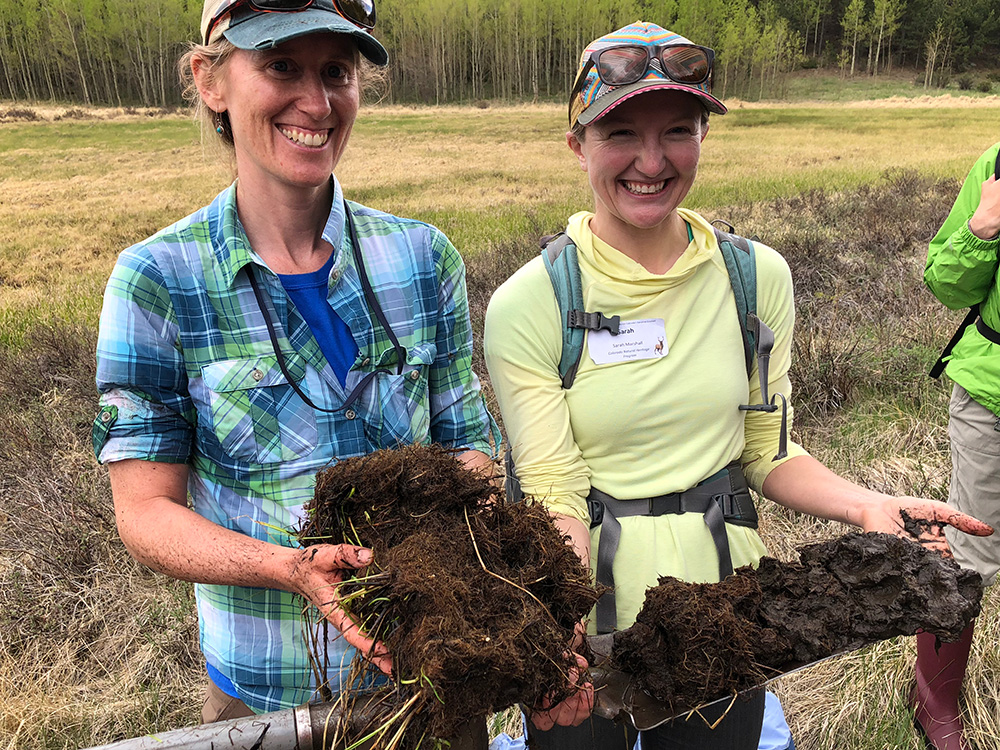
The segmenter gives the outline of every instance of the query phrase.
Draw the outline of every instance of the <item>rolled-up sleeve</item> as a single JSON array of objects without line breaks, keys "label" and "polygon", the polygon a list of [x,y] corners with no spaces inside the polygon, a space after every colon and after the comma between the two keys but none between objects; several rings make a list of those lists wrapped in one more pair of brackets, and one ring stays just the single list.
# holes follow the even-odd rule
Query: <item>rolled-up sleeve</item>
[{"label": "rolled-up sleeve", "polygon": [[97,387],[100,394],[100,410],[94,424],[93,441],[96,457],[103,463],[133,458],[174,463],[187,462],[191,450],[195,412],[187,390],[187,379],[168,290],[152,258],[144,252],[130,250],[121,255],[106,288],[101,316],[97,352]]}]

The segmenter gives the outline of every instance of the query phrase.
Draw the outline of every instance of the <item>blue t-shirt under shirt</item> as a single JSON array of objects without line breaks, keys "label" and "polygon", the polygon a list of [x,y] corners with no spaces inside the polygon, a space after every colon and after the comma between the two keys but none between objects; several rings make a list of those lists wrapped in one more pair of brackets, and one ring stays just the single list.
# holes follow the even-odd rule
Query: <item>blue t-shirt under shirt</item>
[{"label": "blue t-shirt under shirt", "polygon": [[330,257],[318,271],[301,274],[277,274],[288,295],[316,338],[323,353],[333,369],[341,385],[345,385],[347,374],[356,359],[359,350],[349,328],[335,312],[327,301],[329,277],[334,260],[332,252]]}]

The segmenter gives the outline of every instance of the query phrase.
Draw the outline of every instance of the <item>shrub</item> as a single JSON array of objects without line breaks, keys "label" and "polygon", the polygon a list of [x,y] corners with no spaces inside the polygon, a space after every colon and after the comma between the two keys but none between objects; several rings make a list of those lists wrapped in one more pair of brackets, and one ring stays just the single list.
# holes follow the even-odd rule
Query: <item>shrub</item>
[{"label": "shrub", "polygon": [[161,106],[157,107],[148,108],[145,113],[147,117],[162,117],[171,115],[181,111],[179,107],[175,106]]},{"label": "shrub", "polygon": [[95,116],[79,108],[71,108],[56,116],[53,119],[57,121],[68,120],[76,120],[93,119]]},{"label": "shrub", "polygon": [[[539,238],[552,230],[541,227],[536,217],[532,216],[529,231],[520,237],[492,243],[486,251],[469,256],[466,260],[467,270],[467,292],[473,326],[478,335],[482,330],[487,305],[494,290],[523,265],[540,252]],[[481,378],[484,396],[488,406],[494,415],[499,415],[499,408],[494,395],[485,364],[483,346],[475,346],[473,356],[473,369]]]},{"label": "shrub", "polygon": [[992,82],[986,79],[982,79],[976,86],[976,90],[987,94],[992,92],[993,86]]},{"label": "shrub", "polygon": [[[950,208],[957,186],[954,181],[935,181],[910,171],[888,171],[874,184],[842,192],[812,190],[793,197],[729,209],[726,217],[741,235],[759,235],[763,242],[777,249],[789,264],[794,282],[797,317],[792,376],[798,428],[810,428],[823,421],[824,416],[854,406],[875,391],[886,393],[897,387],[885,373],[910,373],[915,370],[907,357],[913,345],[936,347],[940,333],[913,324],[914,320],[926,319],[929,295],[920,295],[922,263],[913,258],[925,254],[927,239],[933,235]],[[911,346],[898,346],[905,339]]]},{"label": "shrub", "polygon": [[961,74],[957,79],[957,84],[960,90],[967,91],[972,89],[974,84],[974,80],[972,76],[968,74]]},{"label": "shrub", "polygon": [[0,121],[12,120],[13,121],[37,121],[42,119],[39,114],[32,109],[25,107],[10,108],[5,111],[0,111]]}]

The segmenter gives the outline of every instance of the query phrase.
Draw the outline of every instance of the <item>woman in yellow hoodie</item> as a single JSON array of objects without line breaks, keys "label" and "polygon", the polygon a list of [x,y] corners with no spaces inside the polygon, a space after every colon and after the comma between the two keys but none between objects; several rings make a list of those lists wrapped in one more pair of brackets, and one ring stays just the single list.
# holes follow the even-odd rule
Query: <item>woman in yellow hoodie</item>
[{"label": "woman in yellow hoodie", "polygon": [[[887,496],[858,486],[834,474],[792,442],[784,446],[783,411],[745,411],[739,407],[764,401],[757,363],[748,376],[732,284],[713,228],[702,216],[679,206],[694,182],[710,113],[724,114],[727,108],[711,94],[712,52],[652,23],[636,23],[595,40],[584,52],[570,103],[569,145],[590,180],[595,210],[572,215],[565,231],[577,251],[585,310],[604,313],[588,336],[572,387],[566,387],[560,373],[564,329],[555,293],[541,257],[527,263],[495,292],[486,315],[486,358],[524,494],[544,501],[582,559],[615,588],[597,607],[600,631],[632,624],[647,589],[663,574],[698,582],[716,581],[733,567],[756,563],[765,551],[756,529],[747,486],[787,508],[873,530],[905,535],[901,513],[948,523],[975,534],[990,534],[990,528],[940,502]],[[766,391],[788,397],[794,306],[788,266],[776,251],[754,242],[757,316],[775,336],[765,380]],[[586,685],[567,701],[533,711],[528,743],[533,748],[625,748],[625,728],[590,715],[593,689]],[[734,705],[713,731],[702,719],[676,720],[642,735],[643,747],[757,748],[764,698]],[[939,524],[924,542],[946,549]],[[616,315],[621,319],[617,336],[598,327]],[[601,555],[600,544],[618,547],[614,555]],[[724,513],[711,499],[728,497]],[[600,523],[589,507],[604,512]]]}]

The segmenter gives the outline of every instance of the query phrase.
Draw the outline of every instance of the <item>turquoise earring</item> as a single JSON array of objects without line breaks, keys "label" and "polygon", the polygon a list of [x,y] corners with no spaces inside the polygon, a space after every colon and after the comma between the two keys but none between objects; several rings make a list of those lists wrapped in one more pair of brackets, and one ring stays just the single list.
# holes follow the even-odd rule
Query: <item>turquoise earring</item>
[{"label": "turquoise earring", "polygon": [[222,112],[215,112],[214,117],[216,124],[215,130],[220,136],[224,136],[226,131]]}]

